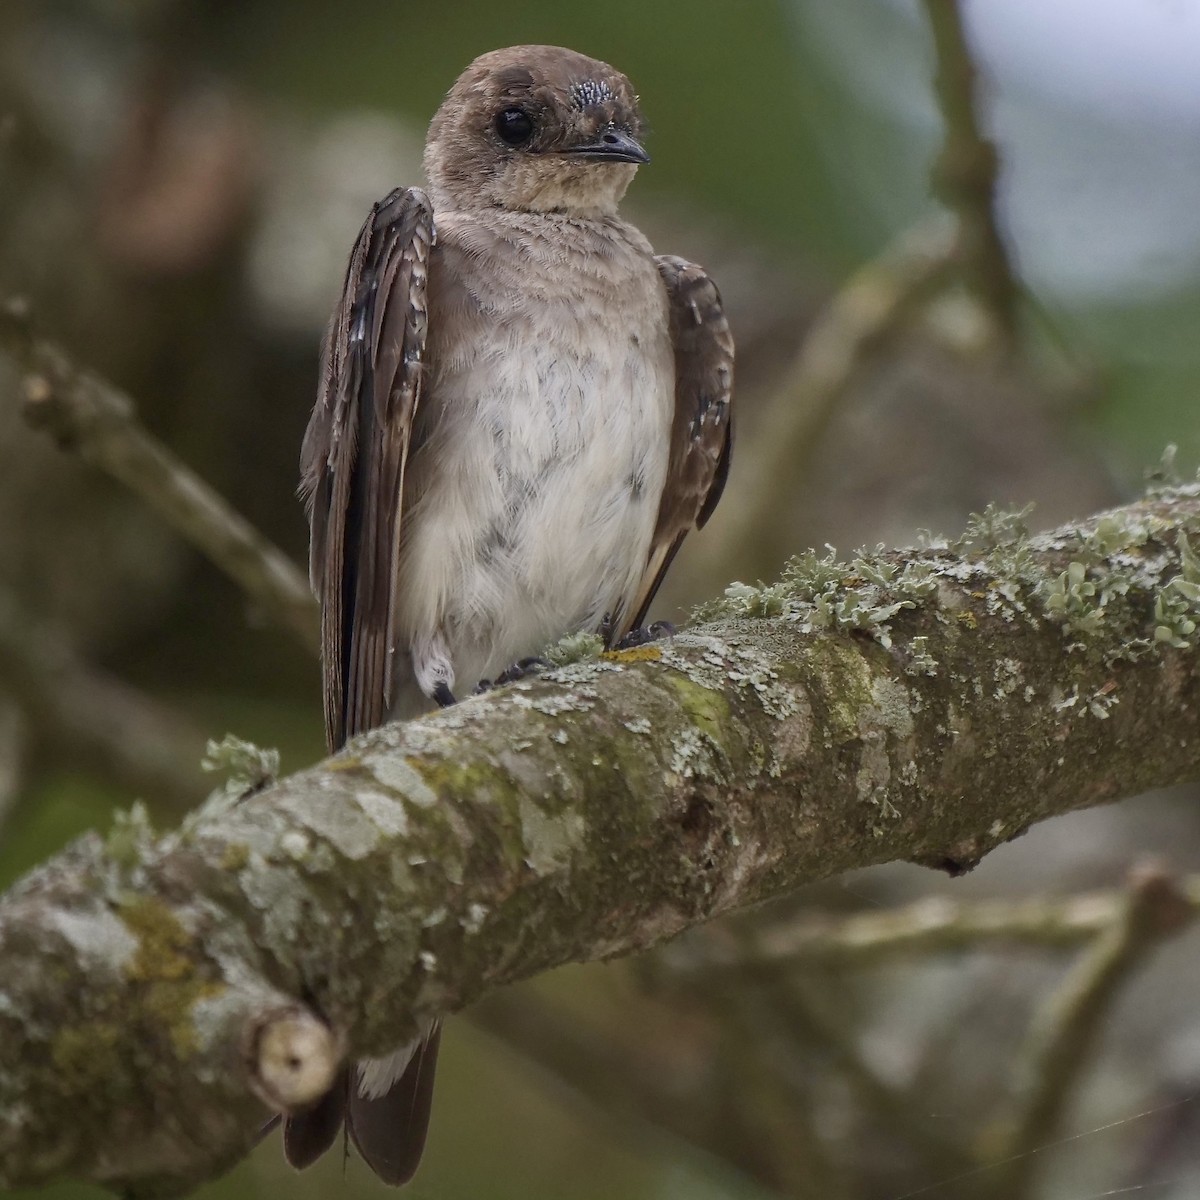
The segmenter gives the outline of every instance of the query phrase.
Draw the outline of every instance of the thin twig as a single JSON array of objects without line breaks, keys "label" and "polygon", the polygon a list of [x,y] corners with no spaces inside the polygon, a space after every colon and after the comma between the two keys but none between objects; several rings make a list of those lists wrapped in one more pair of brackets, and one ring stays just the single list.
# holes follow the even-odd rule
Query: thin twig
[{"label": "thin twig", "polygon": [[963,274],[968,285],[986,307],[1007,341],[1014,337],[1019,288],[997,220],[996,199],[999,158],[994,143],[983,133],[979,115],[978,76],[963,22],[960,0],[923,0],[933,37],[936,62],[935,90],[945,129],[944,142],[932,172],[934,191],[955,214],[960,226]]},{"label": "thin twig", "polygon": [[118,786],[158,803],[189,809],[207,790],[199,766],[205,738],[182,718],[127,685],[90,667],[75,653],[65,635],[23,608],[11,593],[0,588],[0,678],[37,730],[49,730],[56,756],[95,766]]},{"label": "thin twig", "polygon": [[1117,920],[1097,936],[1033,1021],[1015,1067],[1016,1085],[1012,1111],[992,1149],[1003,1165],[997,1169],[993,1194],[999,1200],[1022,1200],[1031,1195],[1041,1160],[1034,1150],[1056,1137],[1068,1105],[1104,1027],[1105,1020],[1119,992],[1162,940],[1184,928],[1196,916],[1196,907],[1161,867],[1145,866],[1132,872],[1128,895]]},{"label": "thin twig", "polygon": [[108,382],[76,366],[61,348],[32,334],[25,305],[18,299],[0,303],[0,348],[10,356],[24,377],[25,411],[30,424],[40,428],[133,491],[240,586],[247,596],[315,653],[318,644],[316,608],[305,579],[295,565],[202,480],[140,425],[131,399]]}]

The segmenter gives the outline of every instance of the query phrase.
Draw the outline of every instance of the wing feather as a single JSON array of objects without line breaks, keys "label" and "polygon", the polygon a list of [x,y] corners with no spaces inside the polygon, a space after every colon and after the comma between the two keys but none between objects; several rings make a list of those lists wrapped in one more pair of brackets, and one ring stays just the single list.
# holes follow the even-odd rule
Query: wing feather
[{"label": "wing feather", "polygon": [[420,189],[397,189],[373,207],[357,238],[323,348],[319,393],[303,443],[300,493],[307,498],[310,523],[310,579],[322,609],[322,659],[325,726],[330,750],[338,748],[348,737],[385,721],[393,694],[397,568],[401,529],[404,474],[421,387],[427,327],[428,260],[434,237],[431,205]]},{"label": "wing feather", "polygon": [[688,531],[705,524],[718,503],[728,475],[732,448],[732,407],[734,343],[716,286],[702,267],[675,256],[658,256],[656,260],[669,300],[670,333],[675,357],[675,406],[667,474],[646,569],[640,588],[616,637],[643,624],[650,605]]}]

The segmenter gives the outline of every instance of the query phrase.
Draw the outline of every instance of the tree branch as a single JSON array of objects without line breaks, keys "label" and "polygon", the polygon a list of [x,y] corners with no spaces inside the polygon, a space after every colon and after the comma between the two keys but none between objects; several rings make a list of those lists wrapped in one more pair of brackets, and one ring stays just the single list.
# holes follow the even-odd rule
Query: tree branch
[{"label": "tree branch", "polygon": [[56,439],[133,491],[243,589],[247,596],[315,654],[318,644],[317,612],[306,581],[296,565],[138,423],[133,400],[110,383],[76,366],[59,346],[33,337],[24,302],[11,299],[0,303],[0,346],[24,375],[26,416],[32,425],[48,430]]},{"label": "tree branch", "polygon": [[297,1104],[326,1078],[337,1054],[380,1054],[410,1036],[423,1016],[456,1011],[491,989],[563,963],[634,953],[711,917],[847,869],[900,859],[961,871],[1039,819],[1200,776],[1194,713],[1200,700],[1200,566],[1187,541],[1200,535],[1200,484],[1172,489],[1080,525],[1028,539],[1014,518],[985,513],[958,542],[842,562],[802,555],[772,588],[732,587],[708,624],[672,639],[548,673],[420,720],[357,737],[341,755],[266,789],[212,799],[175,834],[155,840],[133,815],[107,838],[87,836],[15,887],[0,908],[0,1184],[14,1187],[72,1175],[143,1195],[177,1193],[216,1173],[246,1151],[269,1108]]}]

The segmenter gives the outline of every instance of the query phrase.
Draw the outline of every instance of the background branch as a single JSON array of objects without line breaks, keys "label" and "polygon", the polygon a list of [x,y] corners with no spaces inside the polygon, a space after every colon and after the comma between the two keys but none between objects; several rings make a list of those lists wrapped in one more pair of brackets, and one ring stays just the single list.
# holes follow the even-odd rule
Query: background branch
[{"label": "background branch", "polygon": [[[664,969],[683,978],[719,973],[801,971],[814,968],[868,968],[920,954],[937,954],[984,949],[993,943],[1021,943],[1056,949],[1075,947],[1104,933],[1121,920],[1128,904],[1127,894],[1117,891],[1103,891],[1060,897],[1040,897],[1018,900],[957,901],[947,896],[932,896],[892,910],[864,912],[842,917],[809,914],[787,923],[743,932],[738,938],[701,936],[681,938],[661,953]],[[1177,881],[1174,886],[1179,902],[1200,913],[1200,878],[1193,876]]]},{"label": "background branch", "polygon": [[[773,524],[794,480],[804,477],[810,456],[819,444],[829,422],[869,369],[922,312],[961,281],[982,309],[983,321],[970,321],[966,345],[976,348],[981,325],[985,341],[996,331],[1009,347],[1016,339],[1016,306],[1020,291],[998,224],[996,202],[998,159],[994,144],[983,134],[978,112],[977,75],[957,0],[924,0],[937,62],[935,90],[944,125],[943,144],[932,170],[933,187],[952,215],[931,214],[901,233],[879,254],[852,274],[806,330],[794,360],[750,430],[740,454],[757,465],[758,486],[741,487],[726,497],[717,535],[704,540],[698,551],[710,565],[737,562],[741,547],[758,544]],[[945,332],[954,325],[943,320],[926,322],[941,342],[954,342]]]},{"label": "background branch", "polygon": [[1067,1105],[1087,1065],[1117,996],[1146,958],[1166,937],[1179,931],[1195,918],[1195,908],[1161,869],[1148,865],[1135,871],[1117,919],[1094,939],[1035,1018],[1015,1064],[1016,1091],[1011,1114],[992,1147],[1001,1166],[992,1179],[990,1193],[998,1200],[1023,1200],[1031,1194],[1042,1163],[1035,1150],[1057,1138]]},{"label": "background branch", "polygon": [[936,57],[935,92],[945,127],[943,146],[933,169],[933,189],[957,217],[962,245],[962,269],[968,286],[983,304],[1004,337],[1011,342],[1016,332],[1016,306],[1020,291],[997,220],[996,201],[999,160],[994,143],[983,133],[979,113],[978,74],[967,38],[960,0],[924,0]]},{"label": "background branch", "polygon": [[60,347],[33,335],[24,303],[11,298],[0,304],[0,346],[24,376],[26,414],[30,423],[51,433],[58,441],[129,488],[238,584],[252,603],[259,606],[314,654],[318,645],[316,608],[305,578],[295,565],[215,492],[137,422],[133,400],[104,380],[77,367]]},{"label": "background branch", "polygon": [[0,587],[0,677],[55,758],[93,766],[133,793],[168,807],[186,808],[198,801],[205,791],[199,764],[206,738],[188,720],[130,686],[87,664],[73,649],[66,635],[27,610],[8,589]]},{"label": "background branch", "polygon": [[697,546],[697,553],[713,564],[732,561],[737,548],[757,541],[775,522],[780,487],[802,476],[809,456],[839,405],[920,307],[955,276],[957,238],[956,225],[939,214],[902,233],[880,255],[853,273],[809,327],[794,360],[737,453],[758,464],[757,485],[732,490],[724,500],[718,536],[711,535]]}]

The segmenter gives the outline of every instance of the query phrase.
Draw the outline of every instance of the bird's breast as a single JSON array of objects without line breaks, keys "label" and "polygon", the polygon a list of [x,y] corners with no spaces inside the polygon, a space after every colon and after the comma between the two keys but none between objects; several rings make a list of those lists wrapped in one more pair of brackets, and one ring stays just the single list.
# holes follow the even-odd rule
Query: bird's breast
[{"label": "bird's breast", "polygon": [[447,235],[439,225],[439,250],[431,271],[428,380],[418,414],[419,445],[410,462],[400,580],[402,623],[418,639],[436,628],[449,644],[456,676],[487,675],[569,631],[595,624],[635,593],[645,565],[666,471],[674,384],[665,292],[645,243],[590,235],[573,238],[498,236],[494,230],[452,227]]}]

